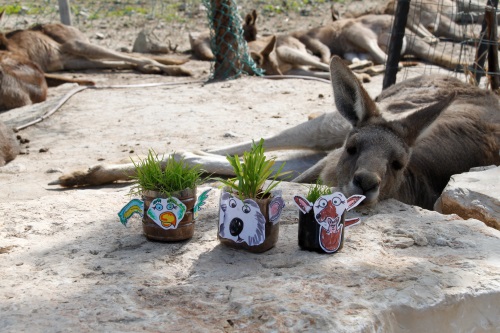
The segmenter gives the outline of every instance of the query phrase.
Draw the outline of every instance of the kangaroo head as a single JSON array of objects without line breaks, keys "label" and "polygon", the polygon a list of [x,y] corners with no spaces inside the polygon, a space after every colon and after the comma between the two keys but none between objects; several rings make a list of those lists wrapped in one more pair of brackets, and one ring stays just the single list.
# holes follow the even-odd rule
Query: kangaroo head
[{"label": "kangaroo head", "polygon": [[366,196],[365,204],[374,204],[379,200],[394,197],[404,180],[405,172],[410,160],[411,148],[425,129],[429,126],[452,101],[454,95],[445,96],[441,101],[416,111],[404,119],[389,122],[383,119],[378,107],[352,73],[349,68],[345,66],[340,58],[334,57],[330,64],[331,77],[336,106],[341,115],[353,125],[353,129],[347,136],[336,168],[332,168],[334,175],[322,175],[328,183],[328,178],[336,179],[341,190],[347,196],[358,194]]},{"label": "kangaroo head", "polygon": [[244,24],[243,25],[243,34],[245,41],[249,42],[254,41],[257,39],[257,29],[256,24],[257,14],[256,10],[253,10],[252,12],[246,15]]},{"label": "kangaroo head", "polygon": [[276,43],[276,36],[273,36],[261,38],[261,39],[248,43],[249,48],[251,56],[258,66],[260,68],[264,70],[266,75],[282,75],[279,66],[275,49]]}]

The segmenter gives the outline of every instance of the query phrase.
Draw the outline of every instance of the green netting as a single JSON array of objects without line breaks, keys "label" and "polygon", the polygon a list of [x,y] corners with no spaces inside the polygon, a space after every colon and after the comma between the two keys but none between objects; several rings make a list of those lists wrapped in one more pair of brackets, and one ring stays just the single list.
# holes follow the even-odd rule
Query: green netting
[{"label": "green netting", "polygon": [[242,20],[236,9],[237,7],[233,0],[203,0],[203,4],[207,9],[207,14],[211,37],[211,48],[215,58],[211,68],[211,75],[208,81],[228,80],[238,78],[243,74],[256,75],[263,75],[263,70],[257,67],[254,61],[250,56],[246,42],[243,36]]}]

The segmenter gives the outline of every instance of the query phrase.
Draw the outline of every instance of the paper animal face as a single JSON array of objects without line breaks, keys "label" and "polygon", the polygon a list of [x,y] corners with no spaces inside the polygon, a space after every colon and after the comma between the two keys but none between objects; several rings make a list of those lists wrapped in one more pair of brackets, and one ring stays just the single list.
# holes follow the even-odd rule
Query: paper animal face
[{"label": "paper animal face", "polygon": [[312,204],[305,198],[301,196],[295,196],[294,201],[301,211],[306,214],[313,209],[315,219],[320,226],[319,242],[321,247],[325,252],[330,253],[336,252],[340,247],[342,240],[342,232],[344,227],[348,227],[359,223],[359,218],[349,219],[342,222],[342,215],[347,211],[359,205],[365,197],[361,195],[356,195],[346,198],[344,193],[336,192],[332,194],[321,196]]},{"label": "paper animal face", "polygon": [[[266,220],[258,205],[254,200],[250,199],[241,200],[227,192],[222,192],[220,201],[219,222],[219,235],[223,238],[232,240],[238,243],[244,242],[251,246],[256,246],[262,244],[265,240],[265,226]],[[274,225],[278,221],[285,203],[279,194],[275,194],[269,205],[269,219]]]},{"label": "paper animal face", "polygon": [[146,214],[158,225],[162,228],[167,230],[170,229],[176,229],[179,223],[182,219],[186,211],[186,206],[178,199],[174,197],[168,198],[157,198],[152,201]]}]

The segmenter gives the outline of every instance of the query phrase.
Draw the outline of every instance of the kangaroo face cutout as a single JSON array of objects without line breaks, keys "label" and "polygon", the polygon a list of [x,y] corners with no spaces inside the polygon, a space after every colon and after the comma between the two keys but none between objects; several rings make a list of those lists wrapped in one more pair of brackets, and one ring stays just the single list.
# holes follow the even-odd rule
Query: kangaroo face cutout
[{"label": "kangaroo face cutout", "polygon": [[313,204],[303,197],[298,195],[294,197],[294,201],[302,213],[306,214],[313,210],[315,220],[320,226],[319,244],[325,253],[334,253],[340,248],[342,241],[342,235],[344,227],[348,227],[359,223],[359,218],[349,219],[342,221],[342,215],[347,211],[357,206],[365,197],[361,195],[354,195],[348,198],[341,192],[336,192],[332,194],[319,197]]}]

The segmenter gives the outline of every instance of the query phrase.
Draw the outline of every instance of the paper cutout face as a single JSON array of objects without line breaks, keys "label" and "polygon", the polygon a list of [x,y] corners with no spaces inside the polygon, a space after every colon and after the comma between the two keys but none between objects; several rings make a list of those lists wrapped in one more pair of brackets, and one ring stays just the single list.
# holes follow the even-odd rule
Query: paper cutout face
[{"label": "paper cutout face", "polygon": [[365,197],[361,195],[353,195],[347,199],[341,192],[336,192],[332,194],[319,197],[314,204],[310,203],[307,199],[301,196],[295,196],[294,201],[301,211],[306,215],[313,208],[315,219],[320,226],[319,244],[324,251],[328,253],[334,253],[339,249],[342,242],[342,234],[344,227],[348,227],[359,223],[359,218],[349,219],[342,222],[342,216],[346,211],[350,210],[360,204]]},{"label": "paper cutout face", "polygon": [[[219,236],[223,238],[232,240],[237,243],[244,242],[251,246],[256,246],[262,244],[265,240],[265,226],[266,220],[258,205],[254,200],[250,199],[241,200],[227,192],[222,192],[220,201],[219,220]],[[269,220],[274,224],[278,222],[280,215],[285,204],[279,192],[274,192],[274,197],[269,204]]]},{"label": "paper cutout face", "polygon": [[166,230],[171,229],[176,229],[179,223],[182,219],[186,211],[186,206],[178,199],[174,197],[168,198],[157,198],[152,201],[147,212],[147,214],[157,225]]}]

